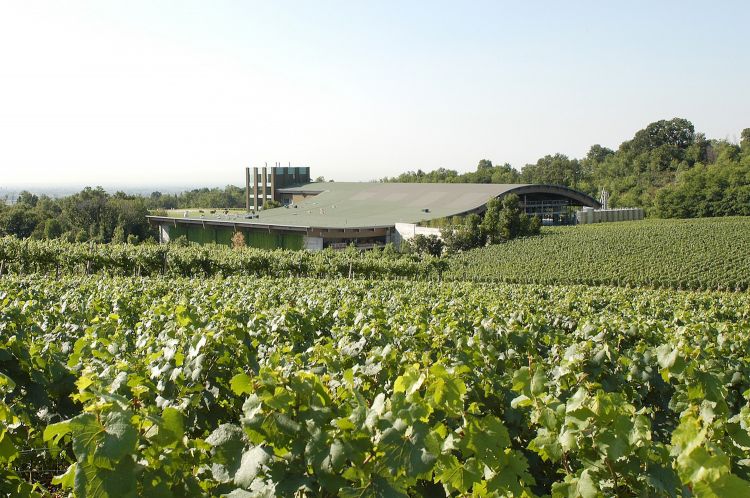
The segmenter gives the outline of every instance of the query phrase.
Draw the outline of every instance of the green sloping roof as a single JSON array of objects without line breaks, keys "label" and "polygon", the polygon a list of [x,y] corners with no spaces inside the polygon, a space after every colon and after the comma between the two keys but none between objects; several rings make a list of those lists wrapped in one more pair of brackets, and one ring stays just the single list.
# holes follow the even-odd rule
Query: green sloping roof
[{"label": "green sloping roof", "polygon": [[516,184],[378,183],[337,183],[316,183],[285,190],[296,192],[321,192],[298,203],[296,207],[280,208],[261,212],[257,222],[264,224],[287,224],[331,228],[391,226],[398,222],[412,223],[459,214],[479,208],[492,198],[521,185]]},{"label": "green sloping roof", "polygon": [[[261,225],[320,228],[360,228],[393,226],[396,222],[413,223],[465,213],[480,208],[490,199],[513,189],[525,186],[521,184],[464,184],[442,183],[393,183],[332,182],[328,183],[314,183],[278,190],[289,193],[318,193],[290,207],[283,207],[260,212],[259,217],[247,220],[242,214],[214,215],[205,214],[200,220],[206,222],[217,221],[246,226]],[[190,218],[175,218],[179,222]]]}]

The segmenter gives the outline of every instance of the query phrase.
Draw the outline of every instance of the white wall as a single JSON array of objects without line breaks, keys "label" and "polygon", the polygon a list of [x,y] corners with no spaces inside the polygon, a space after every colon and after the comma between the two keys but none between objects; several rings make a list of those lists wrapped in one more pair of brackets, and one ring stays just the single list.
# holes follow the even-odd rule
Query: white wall
[{"label": "white wall", "polygon": [[166,243],[170,242],[169,232],[168,225],[166,224],[160,224],[159,227],[159,242],[162,243]]},{"label": "white wall", "polygon": [[416,224],[404,223],[395,223],[395,232],[392,237],[392,241],[397,248],[400,247],[402,241],[410,239],[417,235],[421,235],[428,236],[433,235],[442,238],[441,232],[439,228],[417,226]]},{"label": "white wall", "polygon": [[636,220],[640,220],[644,219],[644,210],[641,208],[623,208],[602,210],[604,209],[595,210],[592,208],[584,207],[583,210],[576,213],[577,220],[579,224],[584,224],[619,221]]},{"label": "white wall", "polygon": [[321,251],[323,248],[323,237],[317,237],[303,236],[303,245],[306,250],[313,252]]}]

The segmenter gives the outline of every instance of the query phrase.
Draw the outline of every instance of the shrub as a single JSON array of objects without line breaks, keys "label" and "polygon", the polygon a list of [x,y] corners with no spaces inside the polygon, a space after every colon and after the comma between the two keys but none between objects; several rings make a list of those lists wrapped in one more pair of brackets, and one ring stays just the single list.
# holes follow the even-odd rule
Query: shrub
[{"label": "shrub", "polygon": [[414,237],[410,242],[413,251],[421,255],[429,255],[438,257],[442,254],[444,246],[444,241],[435,235],[431,235],[427,236],[419,234]]},{"label": "shrub", "polygon": [[231,241],[232,242],[232,246],[234,249],[238,249],[246,247],[246,243],[244,234],[242,232],[238,231],[233,234]]}]

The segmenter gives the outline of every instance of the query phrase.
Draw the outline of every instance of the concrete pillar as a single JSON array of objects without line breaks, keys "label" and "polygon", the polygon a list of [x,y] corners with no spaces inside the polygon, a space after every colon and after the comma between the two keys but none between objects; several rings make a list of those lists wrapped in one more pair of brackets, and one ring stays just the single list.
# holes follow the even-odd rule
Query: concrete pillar
[{"label": "concrete pillar", "polygon": [[276,176],[278,168],[276,167],[272,167],[271,170],[270,188],[271,190],[271,197],[275,202],[276,198]]},{"label": "concrete pillar", "polygon": [[594,208],[590,207],[584,207],[583,209],[585,220],[585,224],[590,224],[594,223]]},{"label": "concrete pillar", "polygon": [[250,168],[246,166],[245,170],[246,176],[245,189],[246,211],[250,212],[251,208],[250,207]]},{"label": "concrete pillar", "polygon": [[253,171],[253,185],[254,201],[253,205],[254,207],[254,211],[258,212],[258,193],[259,195],[258,188],[258,168],[254,166]]},{"label": "concrete pillar", "polygon": [[170,241],[169,230],[169,225],[165,223],[163,223],[159,225],[159,242],[162,243],[169,243]]},{"label": "concrete pillar", "polygon": [[265,165],[262,169],[261,195],[261,207],[266,201],[266,197],[268,181],[268,173],[267,168]]}]

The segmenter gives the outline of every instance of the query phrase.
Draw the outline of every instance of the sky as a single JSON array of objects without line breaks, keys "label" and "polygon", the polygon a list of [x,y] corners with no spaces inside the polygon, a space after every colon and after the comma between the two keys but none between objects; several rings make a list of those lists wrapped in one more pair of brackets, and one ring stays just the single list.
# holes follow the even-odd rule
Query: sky
[{"label": "sky", "polygon": [[0,0],[0,185],[242,185],[245,167],[280,163],[311,167],[312,175],[340,181],[373,180],[411,170],[443,167],[470,172],[482,158],[520,168],[549,153],[582,158],[594,143],[614,148],[653,121],[684,116],[709,137],[736,141],[742,129],[750,126],[750,54],[746,29],[750,2],[634,1],[605,2],[401,1],[114,1]]}]

